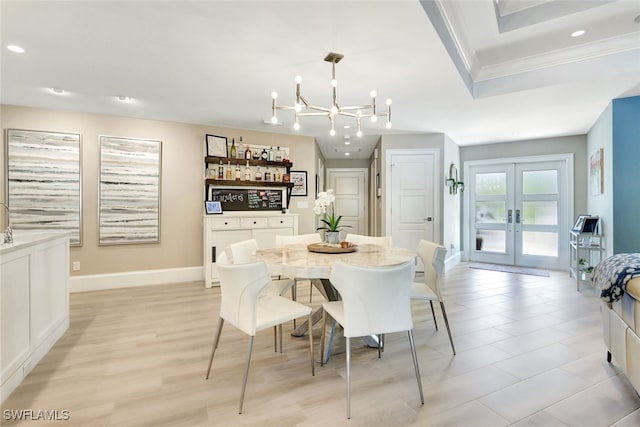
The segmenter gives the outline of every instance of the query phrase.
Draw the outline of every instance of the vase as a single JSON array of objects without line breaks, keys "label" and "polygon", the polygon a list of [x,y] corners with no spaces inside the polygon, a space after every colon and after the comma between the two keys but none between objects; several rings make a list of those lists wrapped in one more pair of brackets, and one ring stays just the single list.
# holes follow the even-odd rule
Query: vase
[{"label": "vase", "polygon": [[325,242],[331,244],[339,244],[340,240],[340,232],[338,231],[335,232],[327,231],[325,233]]}]

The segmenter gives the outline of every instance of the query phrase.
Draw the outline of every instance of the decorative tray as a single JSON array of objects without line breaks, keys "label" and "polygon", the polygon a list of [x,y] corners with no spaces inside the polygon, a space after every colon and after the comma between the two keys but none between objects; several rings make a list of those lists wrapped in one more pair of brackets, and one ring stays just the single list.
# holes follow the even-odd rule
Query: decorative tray
[{"label": "decorative tray", "polygon": [[331,254],[342,253],[346,253],[355,252],[357,249],[357,245],[352,244],[348,247],[344,248],[339,244],[319,243],[310,244],[306,247],[310,252],[325,253]]}]

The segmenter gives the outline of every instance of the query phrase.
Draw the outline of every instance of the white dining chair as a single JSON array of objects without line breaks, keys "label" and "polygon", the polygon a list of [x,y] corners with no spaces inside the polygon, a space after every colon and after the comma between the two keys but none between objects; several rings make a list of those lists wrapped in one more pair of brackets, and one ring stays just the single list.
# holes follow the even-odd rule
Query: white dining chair
[{"label": "white dining chair", "polygon": [[370,244],[389,247],[392,246],[392,236],[368,236],[356,234],[346,234],[345,241],[358,245],[365,244]]},{"label": "white dining chair", "polygon": [[[217,259],[221,293],[220,313],[206,376],[209,379],[215,352],[218,346],[224,322],[228,322],[249,336],[249,343],[245,366],[238,413],[242,413],[245,392],[254,339],[257,332],[264,329],[277,326],[280,330],[280,337],[282,323],[305,316],[311,321],[311,308],[307,306],[277,295],[260,296],[261,292],[271,280],[267,266],[263,261],[246,264],[230,264],[224,253]],[[313,345],[313,334],[309,331],[309,347],[311,362],[311,373],[315,376],[315,365]]]},{"label": "white dining chair", "polygon": [[[275,247],[281,247],[286,245],[295,244],[311,244],[318,243],[322,242],[322,238],[319,233],[309,233],[311,234],[293,235],[275,235]],[[293,299],[297,301],[297,281],[295,277],[291,279],[294,281],[293,290]],[[314,284],[310,283],[309,296],[309,303],[313,302],[312,301],[313,285]]]},{"label": "white dining chair", "polygon": [[[330,280],[340,293],[342,300],[323,303],[323,311],[321,345],[321,358],[324,353],[327,314],[343,326],[346,343],[347,418],[351,418],[351,347],[350,340],[354,337],[385,334],[403,331],[408,333],[410,348],[420,396],[421,403],[424,404],[424,397],[413,336],[413,325],[410,302],[411,285],[414,272],[414,260],[389,267],[360,267],[337,261],[332,266]],[[324,358],[320,362],[324,366]]]},{"label": "white dining chair", "polygon": [[[234,243],[229,245],[231,252],[232,259],[234,264],[243,264],[255,262],[254,256],[259,248],[256,239],[250,239]],[[295,300],[295,291],[294,289],[295,281],[290,278],[272,279],[262,292],[262,295],[284,295],[289,290],[291,290],[293,299]]]},{"label": "white dining chair", "polygon": [[417,252],[424,266],[424,283],[416,282],[412,283],[411,299],[429,301],[436,330],[437,332],[438,328],[435,312],[433,305],[433,301],[439,301],[443,317],[454,356],[456,353],[442,295],[441,284],[441,279],[444,269],[444,263],[447,251],[444,247],[435,243],[424,240],[420,240],[417,248]]}]

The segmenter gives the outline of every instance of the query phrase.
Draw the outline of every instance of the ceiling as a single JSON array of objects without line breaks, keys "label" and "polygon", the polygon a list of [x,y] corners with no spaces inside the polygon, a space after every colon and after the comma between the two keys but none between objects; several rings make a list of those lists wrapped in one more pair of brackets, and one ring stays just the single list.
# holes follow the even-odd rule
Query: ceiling
[{"label": "ceiling", "polygon": [[[278,1],[42,2],[1,1],[1,103],[293,134],[293,111],[278,111],[279,127],[263,123],[271,118],[271,91],[279,92],[278,103],[293,105],[295,93],[294,76],[302,75],[302,93],[309,102],[328,108],[331,104],[331,64],[322,60],[331,51],[346,56],[336,66],[337,100],[340,105],[370,104],[369,91],[376,89],[378,111],[386,110],[385,99],[392,98],[392,129],[386,130],[384,118],[373,124],[363,120],[363,138],[356,138],[353,118],[337,117],[335,137],[329,137],[329,121],[322,117],[302,117],[300,134],[316,137],[325,158],[345,158],[344,151],[351,150],[350,158],[367,158],[381,134],[443,132],[460,146],[586,133],[613,98],[640,95],[640,3],[636,0],[600,1],[562,0],[311,1]],[[25,48],[25,53],[13,53],[5,47],[11,43]],[[573,38],[568,34],[581,28],[588,31],[581,37]],[[131,102],[118,101],[117,96],[131,96]],[[64,94],[54,94],[49,88],[64,89]],[[345,147],[345,135],[351,144]]]}]

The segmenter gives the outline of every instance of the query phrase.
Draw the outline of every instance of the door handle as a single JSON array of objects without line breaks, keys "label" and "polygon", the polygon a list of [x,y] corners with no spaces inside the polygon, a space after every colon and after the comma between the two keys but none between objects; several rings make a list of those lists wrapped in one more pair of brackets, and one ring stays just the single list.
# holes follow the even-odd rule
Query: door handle
[{"label": "door handle", "polygon": [[512,209],[508,209],[507,222],[507,223],[511,224],[513,220],[512,215],[513,217],[512,213],[513,215]]},{"label": "door handle", "polygon": [[522,223],[521,222],[521,218],[520,209],[517,209],[516,211],[516,215],[515,222],[518,224]]},{"label": "door handle", "polygon": [[426,221],[431,222],[432,221],[432,217],[429,217],[425,218]]}]

